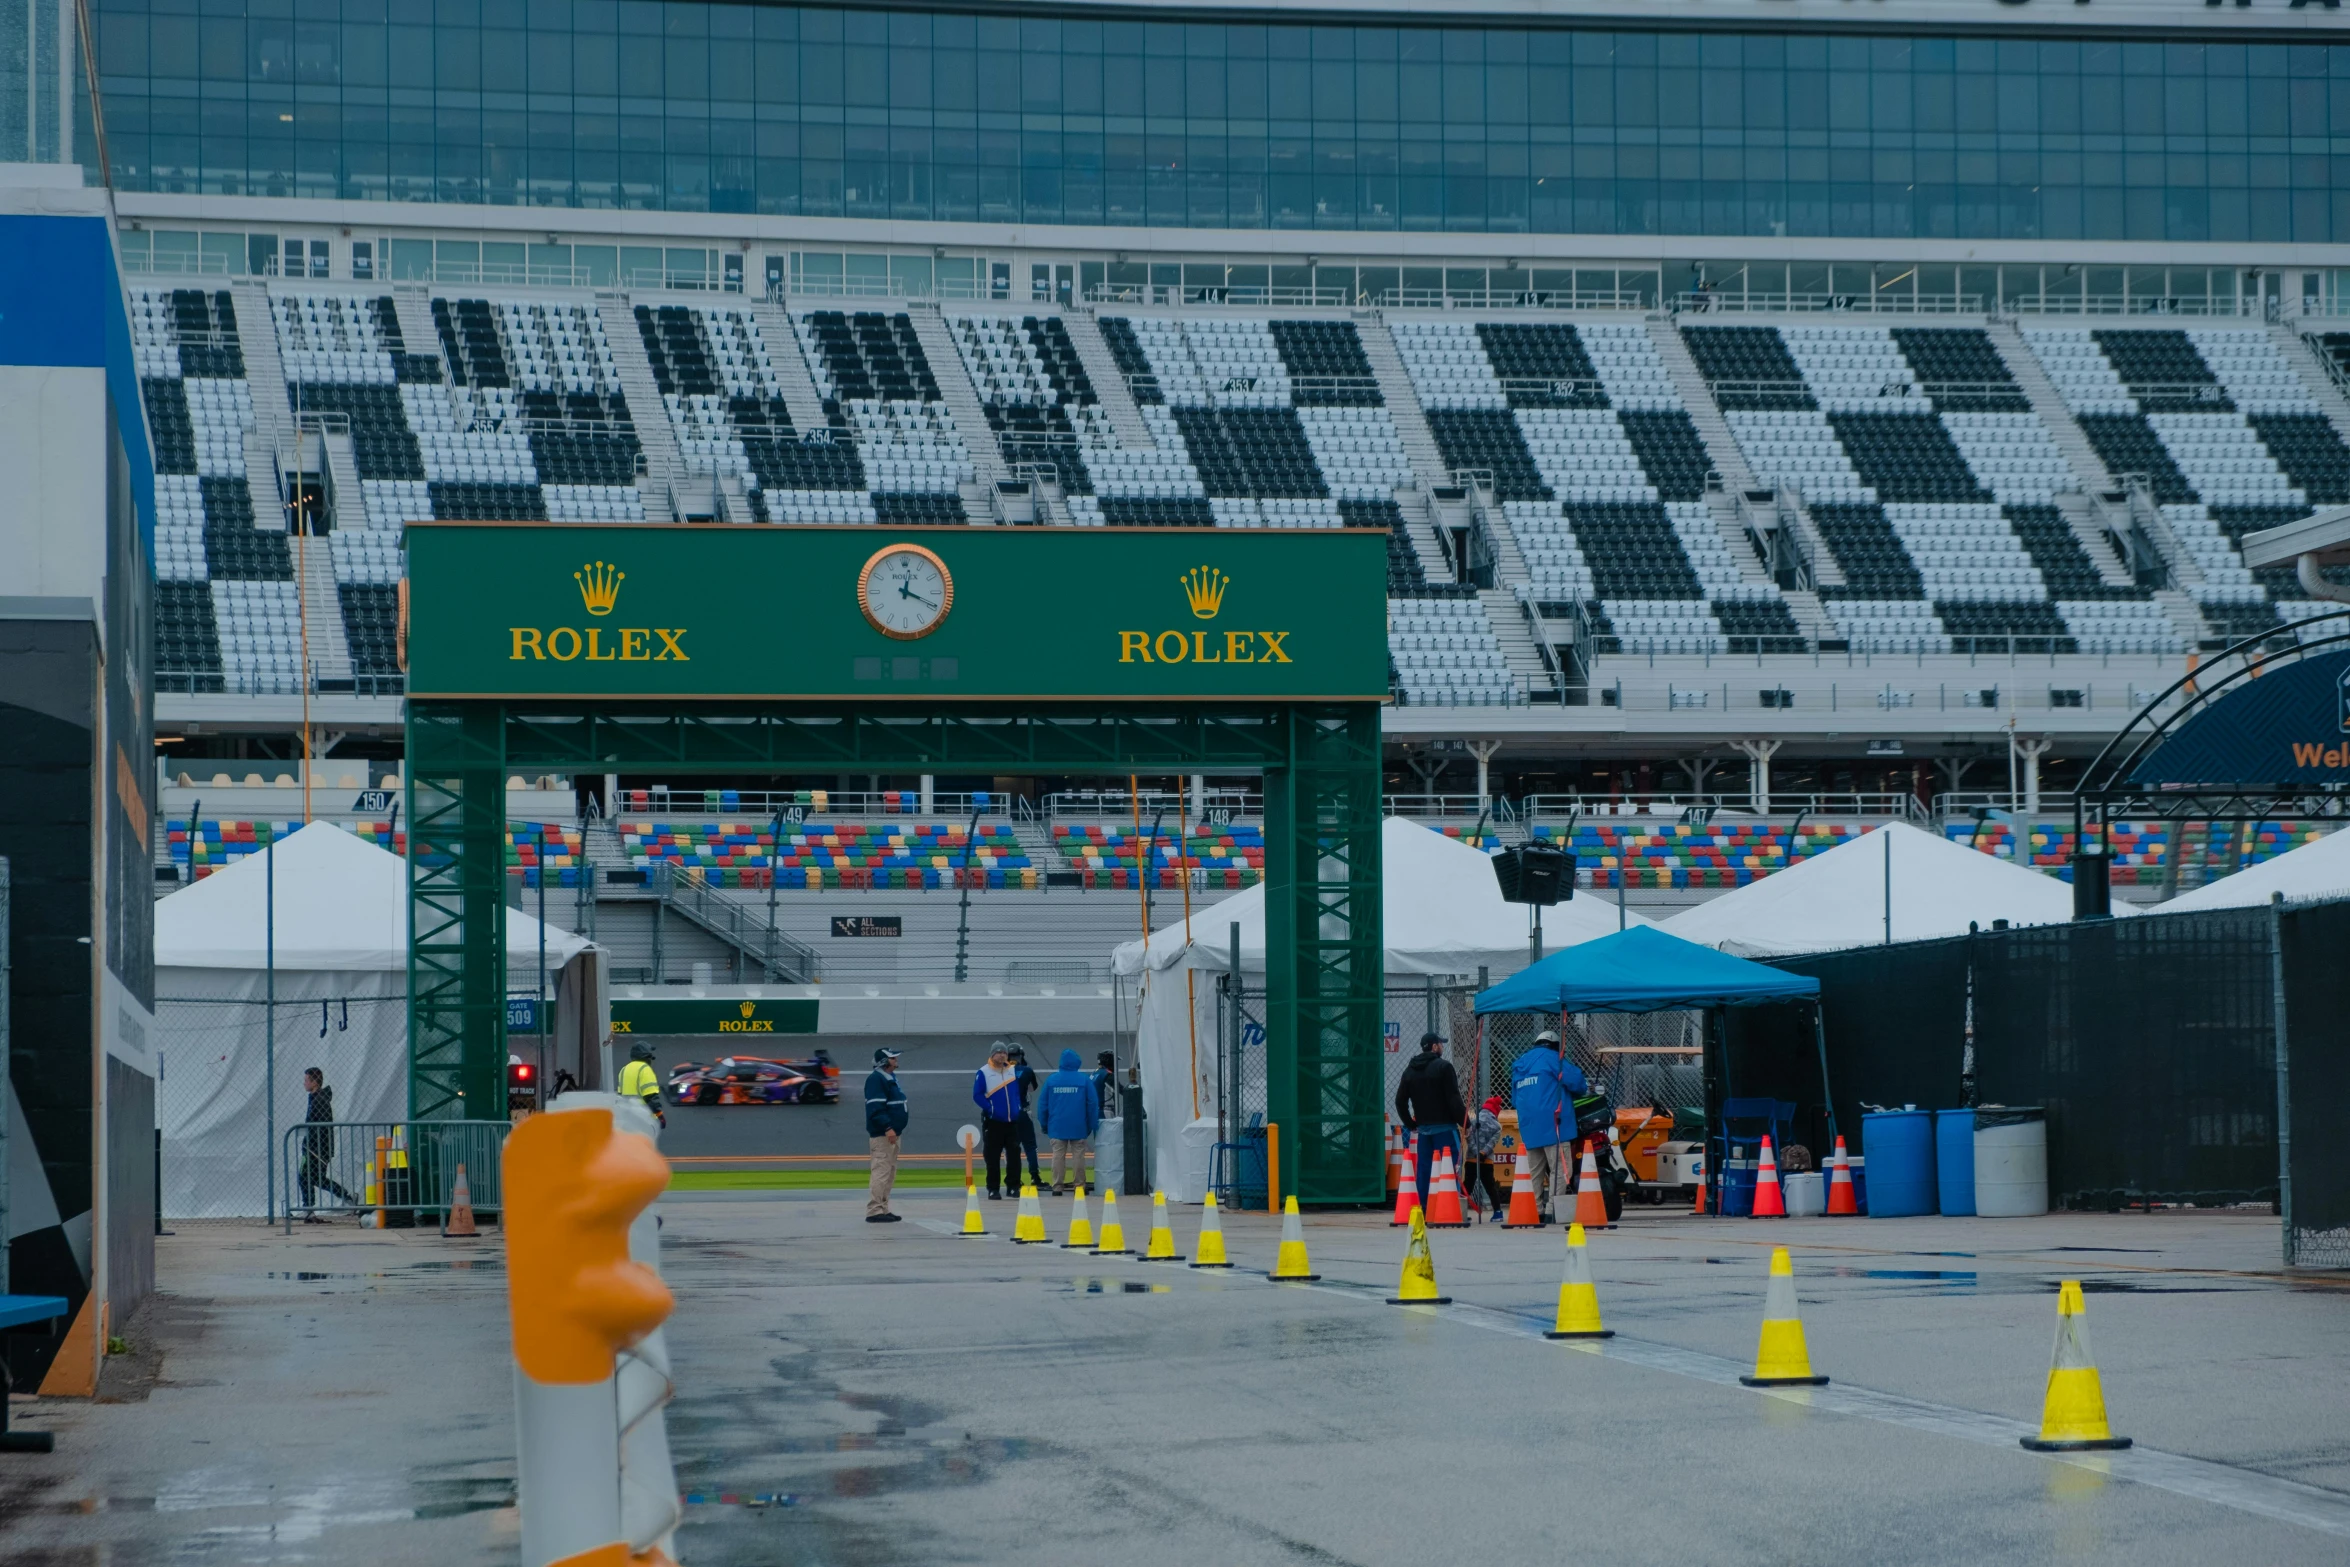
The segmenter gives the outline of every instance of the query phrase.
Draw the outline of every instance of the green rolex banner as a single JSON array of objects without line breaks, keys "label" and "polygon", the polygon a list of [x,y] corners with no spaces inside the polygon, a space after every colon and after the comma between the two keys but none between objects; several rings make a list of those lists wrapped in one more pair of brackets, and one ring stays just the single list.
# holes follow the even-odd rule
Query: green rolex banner
[{"label": "green rolex banner", "polygon": [[759,1036],[817,1033],[819,1001],[813,998],[763,999],[727,998],[628,999],[616,997],[609,1003],[614,1035],[688,1035]]},{"label": "green rolex banner", "polygon": [[411,697],[814,698],[869,700],[1383,700],[1387,693],[1385,530],[1304,530],[424,523],[409,525],[405,637]]}]

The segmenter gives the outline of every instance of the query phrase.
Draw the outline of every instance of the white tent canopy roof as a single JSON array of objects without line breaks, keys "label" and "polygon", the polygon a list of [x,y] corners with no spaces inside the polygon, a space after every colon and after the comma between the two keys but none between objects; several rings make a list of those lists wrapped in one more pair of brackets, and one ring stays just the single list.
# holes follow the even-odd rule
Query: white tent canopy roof
[{"label": "white tent canopy roof", "polygon": [[[1523,966],[1528,954],[1528,908],[1502,901],[1489,855],[1404,818],[1387,817],[1382,830],[1383,937],[1388,974],[1473,974],[1480,963],[1494,969],[1494,978]],[[1230,925],[1238,921],[1243,971],[1260,972],[1265,968],[1266,924],[1265,886],[1261,883],[1221,901],[1191,921],[1193,966],[1220,971],[1229,966]],[[1543,909],[1543,943],[1547,953],[1615,932],[1619,927],[1616,905],[1596,897],[1583,896]],[[1184,922],[1179,919],[1154,932],[1149,941],[1149,965],[1156,970],[1173,967],[1185,957]],[[1123,942],[1114,953],[1116,972],[1132,976],[1143,968],[1144,942]],[[1635,912],[1628,923],[1650,923]]]},{"label": "white tent canopy roof", "polygon": [[2272,893],[2281,893],[2288,903],[2350,897],[2350,831],[2335,831],[2261,864],[2238,871],[2159,906],[2162,913],[2256,906],[2268,903]]},{"label": "white tent canopy roof", "polygon": [[[407,962],[408,899],[406,862],[332,823],[315,822],[281,840],[275,848],[274,964],[279,970],[402,970]],[[155,911],[155,964],[160,967],[261,970],[269,960],[269,855],[255,853],[163,900]],[[509,956],[535,961],[539,936],[537,920],[511,908],[506,915]],[[559,968],[590,943],[551,924],[545,930],[548,967]]]},{"label": "white tent canopy roof", "polygon": [[1672,917],[1661,925],[1670,934],[1740,956],[1765,957],[1847,949],[1886,942],[1888,848],[1891,853],[1891,940],[1909,941],[1965,934],[1971,921],[1987,931],[2001,918],[2016,926],[2062,923],[2074,915],[2070,884],[1913,827],[1893,822]]}]

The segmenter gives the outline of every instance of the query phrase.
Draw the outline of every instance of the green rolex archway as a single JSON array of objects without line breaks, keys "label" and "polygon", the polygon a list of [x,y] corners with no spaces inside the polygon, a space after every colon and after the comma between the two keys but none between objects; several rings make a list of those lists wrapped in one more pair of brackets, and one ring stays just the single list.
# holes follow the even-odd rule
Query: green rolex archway
[{"label": "green rolex archway", "polygon": [[406,816],[410,825],[410,1100],[417,1118],[460,1116],[468,1104],[504,1103],[504,781],[510,773],[656,772],[680,779],[809,771],[1021,774],[1258,773],[1265,779],[1269,943],[1268,1105],[1282,1136],[1283,1187],[1308,1202],[1379,1201],[1383,1192],[1379,705],[1386,693],[1385,533],[1373,531],[648,526],[422,523],[408,529]]}]

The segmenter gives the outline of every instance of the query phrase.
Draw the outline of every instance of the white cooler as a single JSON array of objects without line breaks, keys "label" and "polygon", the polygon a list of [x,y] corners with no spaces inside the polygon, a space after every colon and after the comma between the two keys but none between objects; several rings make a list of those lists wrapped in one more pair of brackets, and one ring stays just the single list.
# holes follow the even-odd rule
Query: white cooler
[{"label": "white cooler", "polygon": [[1788,1217],[1818,1217],[1825,1213],[1825,1176],[1820,1172],[1805,1172],[1782,1177],[1783,1195]]}]

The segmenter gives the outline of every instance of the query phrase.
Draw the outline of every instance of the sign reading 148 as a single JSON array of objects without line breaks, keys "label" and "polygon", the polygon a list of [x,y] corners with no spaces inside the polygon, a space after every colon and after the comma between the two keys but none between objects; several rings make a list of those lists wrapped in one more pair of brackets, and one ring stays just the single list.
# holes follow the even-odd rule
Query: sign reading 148
[{"label": "sign reading 148", "polygon": [[885,636],[901,640],[918,640],[939,628],[953,605],[954,584],[945,562],[936,554],[916,544],[900,543],[883,547],[867,561],[857,581],[858,604],[871,625]]}]

